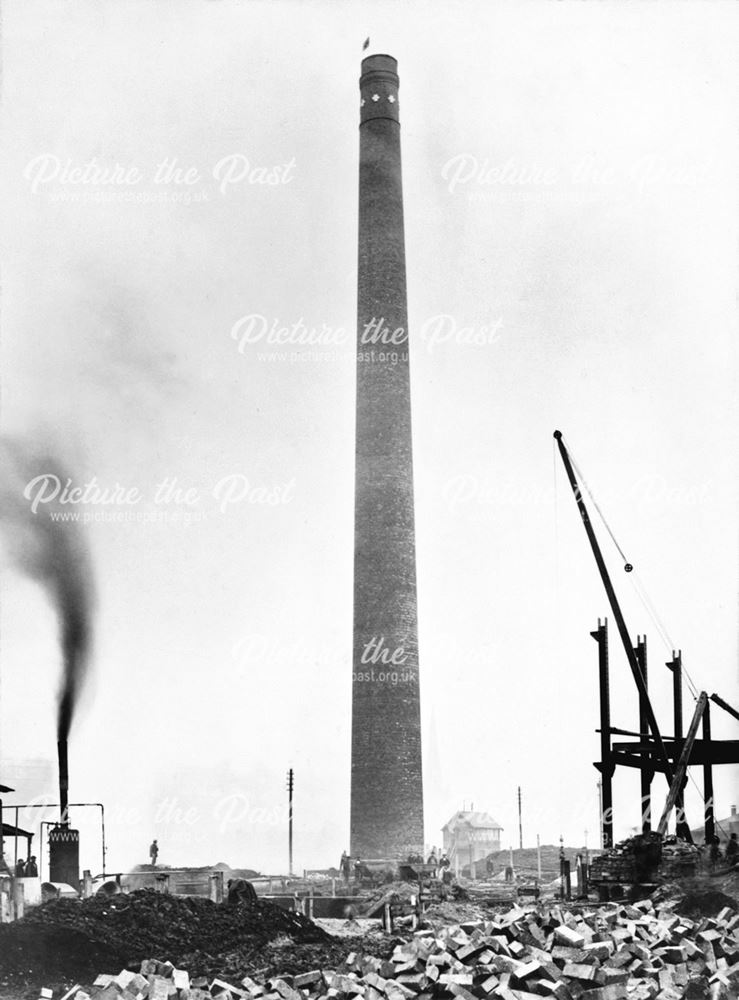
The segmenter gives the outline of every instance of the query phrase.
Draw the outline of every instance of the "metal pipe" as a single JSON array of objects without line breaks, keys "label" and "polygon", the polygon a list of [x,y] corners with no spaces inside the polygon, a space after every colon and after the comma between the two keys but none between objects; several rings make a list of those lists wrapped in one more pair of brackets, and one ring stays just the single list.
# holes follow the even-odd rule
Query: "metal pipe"
[{"label": "metal pipe", "polygon": [[59,776],[60,804],[60,821],[63,826],[68,826],[69,822],[68,809],[68,791],[69,785],[68,762],[68,745],[66,739],[60,739],[57,744],[58,752]]},{"label": "metal pipe", "polygon": [[[97,802],[90,803],[71,803],[68,807],[75,808],[101,808],[101,829],[102,851],[102,860],[103,874],[105,874],[106,856],[107,851],[105,836],[104,804]],[[38,809],[36,808],[50,809],[59,808],[61,804],[55,803],[29,803],[16,805],[15,809]],[[54,825],[53,821],[44,821],[50,824]]]},{"label": "metal pipe", "polygon": [[559,450],[593,553],[619,632],[630,668],[640,695],[645,699],[645,708],[649,727],[655,738],[656,746],[660,760],[663,764],[667,782],[671,784],[673,773],[672,767],[667,757],[657,722],[634,651],[627,627],[606,566],[566,448],[563,442],[561,432],[557,430],[554,434]]}]

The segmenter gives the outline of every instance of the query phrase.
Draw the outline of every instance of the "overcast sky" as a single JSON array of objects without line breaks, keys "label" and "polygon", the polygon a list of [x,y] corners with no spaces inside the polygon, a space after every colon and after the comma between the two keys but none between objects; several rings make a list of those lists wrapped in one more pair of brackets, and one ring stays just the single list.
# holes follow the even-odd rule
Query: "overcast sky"
[{"label": "overcast sky", "polygon": [[[3,4],[4,260],[2,278],[2,431],[55,455],[76,484],[137,491],[134,504],[77,503],[96,578],[95,640],[89,681],[70,737],[71,801],[105,803],[110,871],[147,860],[148,844],[157,835],[163,864],[226,862],[277,872],[287,869],[285,773],[295,767],[295,867],[336,865],[349,833],[358,122],[358,80],[363,39],[399,58],[409,303],[427,844],[441,843],[441,826],[463,802],[488,811],[504,826],[503,845],[517,842],[516,786],[522,786],[524,842],[597,843],[597,648],[589,634],[609,608],[551,437],[560,427],[697,687],[737,702],[737,279],[736,5],[725,3],[532,3],[129,2],[25,3]],[[5,804],[55,793],[55,718],[60,659],[56,620],[44,590],[6,561],[2,579],[0,779],[19,789]],[[633,638],[647,632],[655,706],[664,732],[671,733],[669,652],[598,523]],[[612,629],[613,724],[637,728],[635,687]],[[638,822],[638,773],[618,773],[615,787],[616,835],[627,836]],[[311,348],[270,344],[268,331],[301,323],[334,343]],[[82,866],[101,870],[96,809],[72,814],[83,833]],[[719,817],[738,799],[736,767],[714,772]],[[736,738],[736,723],[716,707],[712,717],[715,738]],[[697,792],[689,786],[690,821],[702,819]],[[658,776],[654,786],[658,814],[667,785]],[[138,520],[102,521],[125,510]]]}]

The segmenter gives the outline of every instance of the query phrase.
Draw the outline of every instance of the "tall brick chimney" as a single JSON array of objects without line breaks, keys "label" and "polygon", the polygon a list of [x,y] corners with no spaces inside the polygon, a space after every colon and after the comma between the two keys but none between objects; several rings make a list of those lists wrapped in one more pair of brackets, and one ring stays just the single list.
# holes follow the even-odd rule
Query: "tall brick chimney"
[{"label": "tall brick chimney", "polygon": [[406,286],[397,63],[393,57],[377,54],[363,59],[360,83],[360,134],[354,591],[354,617],[350,852],[353,858],[395,860],[423,851],[423,799],[418,654],[414,511]]}]

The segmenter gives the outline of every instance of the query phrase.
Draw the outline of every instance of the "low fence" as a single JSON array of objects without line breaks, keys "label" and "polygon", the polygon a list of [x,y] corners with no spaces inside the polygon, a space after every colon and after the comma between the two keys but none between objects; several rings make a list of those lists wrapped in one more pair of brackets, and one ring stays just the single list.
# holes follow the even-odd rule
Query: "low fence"
[{"label": "low fence", "polygon": [[0,923],[5,923],[19,919],[24,915],[25,907],[39,903],[42,899],[41,881],[38,877],[22,878],[11,876],[0,876]]}]

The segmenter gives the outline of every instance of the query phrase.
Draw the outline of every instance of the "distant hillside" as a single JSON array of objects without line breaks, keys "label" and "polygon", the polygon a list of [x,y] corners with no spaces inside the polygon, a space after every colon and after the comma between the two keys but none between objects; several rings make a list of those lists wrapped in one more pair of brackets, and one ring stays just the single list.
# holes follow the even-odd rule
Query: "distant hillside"
[{"label": "distant hillside", "polygon": [[[517,874],[537,876],[537,848],[513,849],[513,864]],[[560,854],[560,845],[541,845],[542,879],[551,880],[559,876]],[[494,868],[493,875],[500,874],[510,863],[510,850],[502,850],[491,854],[487,857],[492,860]],[[585,855],[585,847],[564,847],[565,856],[570,862],[574,871],[578,854]],[[476,863],[476,872],[478,877],[484,877],[487,858]],[[589,848],[588,852],[590,859],[603,852]],[[469,874],[469,864],[462,869],[463,874]]]}]

